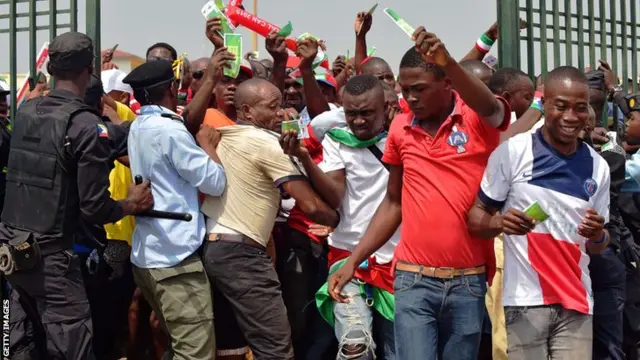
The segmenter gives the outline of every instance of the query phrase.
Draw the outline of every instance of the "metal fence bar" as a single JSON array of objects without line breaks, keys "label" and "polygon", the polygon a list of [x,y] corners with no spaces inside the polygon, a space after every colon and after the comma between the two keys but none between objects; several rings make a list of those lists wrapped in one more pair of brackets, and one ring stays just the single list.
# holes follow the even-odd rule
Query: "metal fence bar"
[{"label": "metal fence bar", "polygon": [[[618,20],[615,22],[619,25],[621,25],[632,26],[634,23],[630,21],[625,22],[620,20]],[[597,16],[593,16],[595,21],[600,21],[602,17]],[[575,18],[579,17],[579,14],[571,14],[570,13],[571,17]],[[566,16],[565,12],[562,11],[558,14],[561,16]],[[535,13],[539,13],[541,11],[538,9],[533,9],[534,14]],[[522,12],[528,10],[524,7],[519,8]],[[609,20],[605,18],[605,22]]]},{"label": "metal fence bar", "polygon": [[[565,51],[566,61],[567,65],[573,65],[573,59],[572,30],[565,32]],[[571,8],[571,0],[565,0],[564,4],[565,12],[569,15]],[[571,29],[572,21],[572,16],[565,16],[565,27]]]},{"label": "metal fence bar", "polygon": [[[553,30],[552,35],[553,33],[553,39],[559,39],[559,35],[560,31],[559,28],[560,24],[559,15],[559,0],[552,0],[552,8]],[[561,66],[560,41],[552,41],[553,47],[554,67],[558,67]]]},{"label": "metal fence bar", "polygon": [[594,0],[588,0],[589,33],[589,64],[591,68],[595,67],[596,60],[595,49],[595,18],[594,16],[595,12],[594,7]]},{"label": "metal fence bar", "polygon": [[[17,27],[15,32],[28,32],[30,29],[30,27]],[[36,26],[36,31],[46,30],[50,29],[48,25],[39,25],[41,26]],[[70,28],[70,24],[66,23],[64,24],[58,24],[58,29],[65,28]],[[11,29],[0,29],[0,34],[7,33],[11,33]]]},{"label": "metal fence bar", "polygon": [[[567,28],[564,26],[560,26],[558,30],[567,32]],[[552,30],[554,26],[550,25],[547,25],[547,30]],[[574,31],[578,32],[578,27],[571,27],[571,30]],[[539,28],[542,27],[538,24],[533,24],[534,29],[535,28]],[[606,36],[612,36],[612,32],[606,32]],[[597,44],[602,44],[599,42],[595,41],[596,46],[601,46]],[[618,38],[622,39],[622,35],[618,34],[617,37]],[[627,39],[631,39],[632,37],[631,35],[627,35]],[[584,30],[584,33],[588,33],[590,31]]]},{"label": "metal fence bar", "polygon": [[[37,55],[36,51],[36,37],[37,33],[36,26],[37,28],[36,17],[36,0],[30,0],[29,5],[29,10],[30,14],[29,19],[29,47],[30,75],[29,90],[33,90],[37,82],[37,78],[36,67],[35,63]],[[17,54],[12,54],[15,56]]]},{"label": "metal fence bar", "polygon": [[584,0],[576,0],[577,4],[576,9],[578,13],[578,25],[577,29],[578,39],[578,66],[580,70],[585,70],[585,63],[584,58],[585,54],[584,47],[584,36],[585,32],[584,27],[583,1]]},{"label": "metal fence bar", "polygon": [[606,10],[606,0],[600,0],[599,4],[600,4],[599,8],[600,18],[599,25],[600,23],[600,59],[607,59],[606,34],[606,14],[605,16]]},{"label": "metal fence bar", "polygon": [[9,32],[10,44],[9,48],[10,58],[10,91],[11,89],[10,98],[10,102],[11,106],[10,111],[10,118],[12,122],[15,118],[16,111],[17,83],[17,60],[15,55],[17,50],[17,19],[15,15],[17,12],[17,0],[10,0],[10,4]]},{"label": "metal fence bar", "polygon": [[528,73],[532,81],[535,83],[535,65],[536,61],[535,56],[535,45],[533,40],[534,36],[533,19],[533,0],[526,0],[527,10],[526,16],[527,30],[527,57]]},{"label": "metal fence bar", "polygon": [[[622,25],[621,28],[621,34],[622,42],[621,47],[622,53],[621,57],[622,63],[622,78],[627,80],[628,76],[628,39],[627,41],[628,31],[627,26]],[[625,4],[626,0],[620,0],[620,16],[623,21],[627,20],[627,8]],[[623,84],[625,92],[629,91],[628,90],[628,82],[624,80]],[[635,52],[632,56],[634,62],[636,59]]]},{"label": "metal fence bar", "polygon": [[541,67],[543,78],[545,78],[547,73],[548,65],[547,58],[548,60],[548,54],[547,31],[547,24],[546,1],[544,0],[540,0],[540,29],[541,63]]},{"label": "metal fence bar", "polygon": [[[0,5],[11,5],[14,1],[15,0],[0,0]],[[27,3],[31,0],[17,0],[14,2],[19,3]],[[48,0],[35,0],[39,2],[47,1]]]},{"label": "metal fence bar", "polygon": [[[612,52],[611,56],[610,65],[614,73],[618,74],[618,44],[617,40],[618,35],[616,21],[617,12],[616,9],[616,0],[610,0],[610,14],[611,34],[611,38]],[[607,57],[604,57],[601,59],[607,61]],[[621,39],[623,44],[625,39]]]},{"label": "metal fence bar", "polygon": [[70,27],[71,31],[77,31],[77,0],[70,0],[70,20],[69,18]]},{"label": "metal fence bar", "polygon": [[57,0],[50,0],[49,5],[49,11],[50,15],[49,20],[49,36],[50,40],[53,40],[57,34],[57,16],[60,12],[56,12],[57,4]]},{"label": "metal fence bar", "polygon": [[[47,15],[51,16],[51,11],[49,10],[45,10],[47,11],[38,11],[36,12],[36,16],[43,16]],[[26,12],[24,13],[18,13],[15,15],[19,18],[25,17],[29,17],[30,13]],[[70,9],[62,9],[64,10],[59,10],[58,9],[57,14],[65,14],[70,13]],[[1,14],[0,16],[0,20],[5,20],[10,18],[10,14]],[[54,3],[57,0],[53,0]],[[54,13],[56,13],[55,10]]]},{"label": "metal fence bar", "polygon": [[95,56],[95,63],[94,72],[99,76],[101,67],[100,63],[101,59],[100,28],[101,24],[100,19],[100,0],[86,0],[86,19],[93,19],[93,21],[87,21],[86,28],[86,34],[92,39],[94,48]]},{"label": "metal fence bar", "polygon": [[[632,54],[631,69],[632,79],[635,79],[632,83],[632,92],[637,93],[638,89],[638,85],[637,81],[638,77],[638,60],[637,31],[637,26],[631,26],[631,37]],[[630,13],[630,17],[631,23],[635,24],[636,22],[637,9],[636,4],[637,0],[631,0]]]}]

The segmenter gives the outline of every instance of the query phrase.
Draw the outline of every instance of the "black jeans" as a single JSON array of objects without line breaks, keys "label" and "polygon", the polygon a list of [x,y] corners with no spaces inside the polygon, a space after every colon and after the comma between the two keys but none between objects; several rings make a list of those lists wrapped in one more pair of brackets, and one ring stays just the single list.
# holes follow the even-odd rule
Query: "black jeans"
[{"label": "black jeans", "polygon": [[592,282],[594,300],[593,317],[593,359],[598,360],[602,359],[621,360],[625,358],[623,347],[623,314],[625,303],[625,294],[626,274],[625,267],[612,248],[608,247],[601,254],[591,255],[591,260],[589,266]]},{"label": "black jeans", "polygon": [[337,343],[333,329],[321,316],[317,309],[315,301],[315,294],[327,280],[328,274],[328,246],[319,244],[303,233],[287,226],[282,229],[281,236],[275,239],[276,251],[276,270],[282,285],[282,294],[287,311],[292,333],[292,339],[296,360],[312,360],[335,359],[337,352]]},{"label": "black jeans", "polygon": [[287,317],[287,311],[284,304],[277,275],[274,269],[270,258],[266,253],[266,249],[258,249],[245,244],[221,241],[205,241],[203,256],[204,267],[212,283],[228,302],[234,314],[238,325],[256,360],[294,360],[291,338],[291,332]]},{"label": "black jeans", "polygon": [[128,341],[128,315],[129,309],[135,289],[130,262],[126,264],[124,273],[121,277],[109,280],[112,270],[101,258],[96,272],[92,274],[88,271],[86,261],[89,254],[78,254],[80,259],[83,278],[90,306],[94,332],[93,345],[97,360],[104,360],[112,358],[120,358],[126,356],[126,350],[123,345]]},{"label": "black jeans", "polygon": [[43,256],[40,265],[34,270],[14,273],[6,277],[12,287],[10,309],[10,352],[13,359],[81,360],[94,359],[92,351],[92,341],[93,331],[89,304],[85,290],[78,256],[69,250]]}]

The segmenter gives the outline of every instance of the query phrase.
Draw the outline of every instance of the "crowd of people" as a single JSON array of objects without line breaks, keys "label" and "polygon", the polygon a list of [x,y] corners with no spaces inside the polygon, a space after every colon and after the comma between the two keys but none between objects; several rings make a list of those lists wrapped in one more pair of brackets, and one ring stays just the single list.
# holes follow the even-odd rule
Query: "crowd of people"
[{"label": "crowd of people", "polygon": [[396,72],[380,57],[367,56],[367,35],[373,24],[373,14],[362,12],[355,17],[355,57],[338,56],[327,70],[317,64],[318,51],[326,45],[311,37],[298,40],[296,53],[288,51],[285,38],[272,31],[264,42],[271,59],[243,58],[236,78],[223,71],[236,58],[224,45],[221,18],[206,20],[206,35],[215,48],[212,56],[188,61],[166,42],[150,46],[144,63],[127,74],[118,69],[107,52],[96,75],[93,42],[84,34],[69,31],[50,43],[47,70],[53,80],[50,90],[46,75],[39,76],[14,119],[8,119],[8,88],[0,81],[0,154],[3,208],[0,226],[0,268],[8,285],[2,295],[10,299],[10,353],[12,359],[238,359],[275,360],[384,359],[388,360],[565,359],[637,359],[640,334],[636,239],[640,242],[640,211],[636,197],[640,191],[640,95],[625,91],[606,60],[595,70],[561,66],[534,80],[520,69],[488,66],[483,60],[499,37],[497,25],[490,26],[462,60],[453,59],[441,38],[419,26]]}]

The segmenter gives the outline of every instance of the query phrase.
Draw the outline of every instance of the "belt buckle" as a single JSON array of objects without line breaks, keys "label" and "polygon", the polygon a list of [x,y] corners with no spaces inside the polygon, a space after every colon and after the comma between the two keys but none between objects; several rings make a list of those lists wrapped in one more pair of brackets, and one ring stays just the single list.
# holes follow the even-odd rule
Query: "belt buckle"
[{"label": "belt buckle", "polygon": [[453,279],[455,276],[455,268],[451,267],[439,267],[433,272],[440,270],[446,271],[450,271],[450,275],[445,277],[441,277],[444,279]]}]

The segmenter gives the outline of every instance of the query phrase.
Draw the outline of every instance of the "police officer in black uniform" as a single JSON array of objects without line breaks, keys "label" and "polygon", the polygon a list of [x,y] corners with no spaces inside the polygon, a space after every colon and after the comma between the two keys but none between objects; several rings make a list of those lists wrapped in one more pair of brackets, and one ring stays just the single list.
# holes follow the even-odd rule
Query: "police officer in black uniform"
[{"label": "police officer in black uniform", "polygon": [[56,359],[76,360],[93,359],[92,340],[92,326],[89,305],[83,284],[79,258],[72,250],[79,218],[97,224],[108,223],[152,208],[153,200],[148,183],[130,187],[128,199],[120,201],[111,200],[108,190],[109,160],[111,153],[108,131],[97,112],[82,101],[93,69],[93,44],[85,34],[69,32],[56,37],[50,44],[48,70],[54,79],[55,88],[46,96],[33,99],[21,106],[14,123],[8,166],[5,205],[0,226],[0,266],[12,287],[10,313],[10,351],[13,359]]}]

